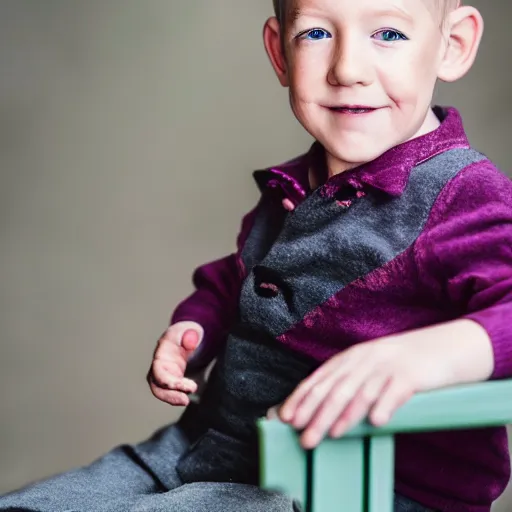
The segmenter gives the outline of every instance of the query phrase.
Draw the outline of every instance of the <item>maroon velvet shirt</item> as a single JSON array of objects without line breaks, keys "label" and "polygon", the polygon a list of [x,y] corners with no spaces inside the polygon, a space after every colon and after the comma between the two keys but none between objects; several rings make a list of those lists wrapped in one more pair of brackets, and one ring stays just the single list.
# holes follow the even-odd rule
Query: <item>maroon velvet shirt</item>
[{"label": "maroon velvet shirt", "polygon": [[[494,352],[494,379],[512,377],[512,182],[486,158],[466,167],[447,183],[435,201],[423,230],[408,248],[382,267],[351,283],[307,315],[303,320],[277,338],[282,343],[321,362],[354,344],[388,335],[459,318],[469,318],[481,324],[489,334]],[[437,510],[460,512],[488,512],[493,501],[503,492],[509,478],[510,468],[505,428],[491,428],[474,430],[401,435],[396,438],[396,491]],[[238,297],[246,272],[240,255],[255,218],[255,209],[243,219],[236,253],[198,268],[194,275],[195,292],[178,306],[171,321],[194,320],[205,328],[205,338],[193,360],[193,364],[206,365],[218,353],[232,324],[237,319]],[[454,108],[438,112],[443,121],[437,130],[393,148],[374,161],[331,178],[322,186],[340,189],[347,185],[365,190],[365,194],[386,194],[391,199],[400,197],[406,189],[412,168],[447,150],[469,147],[460,116]],[[309,195],[308,170],[315,162],[318,146],[314,150],[288,163],[269,169],[273,177],[263,186],[277,188],[296,206]]]}]

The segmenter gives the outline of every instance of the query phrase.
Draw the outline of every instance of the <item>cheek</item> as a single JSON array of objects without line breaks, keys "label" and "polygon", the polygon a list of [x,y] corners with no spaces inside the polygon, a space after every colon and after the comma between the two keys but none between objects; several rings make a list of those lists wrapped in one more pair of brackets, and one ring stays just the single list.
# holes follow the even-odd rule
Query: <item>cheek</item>
[{"label": "cheek", "polygon": [[309,108],[312,103],[314,103],[314,92],[316,88],[315,82],[307,71],[306,69],[297,67],[291,77],[289,91],[290,101],[293,112],[299,121],[306,121],[309,114]]},{"label": "cheek", "polygon": [[379,67],[379,73],[380,81],[387,94],[398,107],[405,108],[413,108],[418,106],[423,107],[430,103],[437,78],[435,66],[435,51],[427,49],[424,51],[412,51],[397,58],[391,63],[386,63],[389,65]]},{"label": "cheek", "polygon": [[290,93],[298,102],[303,101],[307,102],[320,99],[323,89],[325,86],[327,73],[326,70],[326,58],[320,51],[306,51],[296,56],[290,68]]}]

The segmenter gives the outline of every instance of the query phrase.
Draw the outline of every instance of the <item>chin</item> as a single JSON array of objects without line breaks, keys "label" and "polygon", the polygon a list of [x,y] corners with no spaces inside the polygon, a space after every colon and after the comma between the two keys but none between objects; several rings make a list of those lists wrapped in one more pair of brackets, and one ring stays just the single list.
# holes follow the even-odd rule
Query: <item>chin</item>
[{"label": "chin", "polygon": [[376,159],[388,150],[390,147],[373,148],[369,151],[368,144],[360,144],[354,145],[356,144],[347,145],[347,147],[341,147],[333,148],[332,152],[328,148],[327,150],[335,159],[346,164],[351,168],[370,162]]},{"label": "chin", "polygon": [[345,162],[352,166],[369,162],[376,159],[397,144],[399,138],[398,134],[389,135],[383,137],[382,131],[376,131],[372,129],[364,130],[340,130],[337,134],[332,130],[324,130],[317,130],[316,138],[331,156],[340,161]]}]

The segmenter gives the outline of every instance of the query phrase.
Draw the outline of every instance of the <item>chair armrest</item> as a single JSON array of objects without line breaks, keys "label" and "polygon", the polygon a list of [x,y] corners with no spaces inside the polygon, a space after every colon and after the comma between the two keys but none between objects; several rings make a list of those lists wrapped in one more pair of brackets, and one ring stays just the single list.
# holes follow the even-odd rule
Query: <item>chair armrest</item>
[{"label": "chair armrest", "polygon": [[393,434],[403,432],[413,432],[500,426],[512,423],[512,379],[508,380],[494,381],[457,386],[417,394],[397,410],[391,420],[385,425],[377,428],[364,421],[345,435],[353,437]]},{"label": "chair armrest", "polygon": [[[411,432],[475,428],[482,427],[502,426],[512,422],[512,379],[507,380],[495,381],[457,386],[416,394],[406,403],[398,409],[388,423],[380,427],[374,427],[365,420],[346,433],[344,437],[359,437]],[[287,436],[292,428],[276,420],[267,420],[261,419],[258,423],[262,436],[264,431],[279,436]]]},{"label": "chair armrest", "polygon": [[[260,443],[260,485],[266,489],[281,490],[304,504],[308,502],[308,485],[311,460],[323,449],[323,454],[343,450],[347,450],[352,443],[364,443],[363,437],[373,437],[372,442],[380,446],[381,441],[388,457],[393,435],[397,433],[500,426],[512,423],[512,379],[459,386],[417,394],[397,410],[392,419],[383,427],[373,427],[365,420],[350,431],[339,441],[327,440],[314,452],[307,452],[301,449],[297,433],[292,427],[277,420],[260,419],[257,423]],[[344,462],[357,474],[357,458],[346,461],[346,451],[339,461]],[[378,510],[383,510],[381,503],[383,494],[378,494]],[[382,493],[382,476],[378,481],[377,490]],[[392,493],[392,484],[388,489],[385,484],[384,492]],[[339,490],[339,484],[330,489],[331,493]],[[384,458],[384,464],[390,464],[390,459]],[[380,475],[388,472],[379,470]]]}]

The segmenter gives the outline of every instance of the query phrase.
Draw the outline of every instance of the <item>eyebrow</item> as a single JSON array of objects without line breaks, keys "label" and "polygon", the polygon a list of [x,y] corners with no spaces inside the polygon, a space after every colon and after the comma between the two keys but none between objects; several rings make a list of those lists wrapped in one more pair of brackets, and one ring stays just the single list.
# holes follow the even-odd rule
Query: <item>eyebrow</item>
[{"label": "eyebrow", "polygon": [[377,17],[393,16],[397,16],[411,23],[414,23],[414,19],[407,11],[397,6],[393,6],[395,7],[390,7],[370,12],[371,14]]},{"label": "eyebrow", "polygon": [[301,10],[299,8],[295,7],[289,12],[288,16],[289,16],[290,23],[294,23],[299,18],[301,14]]},{"label": "eyebrow", "polygon": [[[414,21],[413,17],[406,11],[400,7],[396,6],[391,6],[382,9],[378,9],[367,13],[366,16],[370,15],[374,17],[390,17],[397,16],[412,24]],[[297,7],[293,7],[288,14],[289,18],[289,22],[292,24],[303,14],[303,10]]]}]

